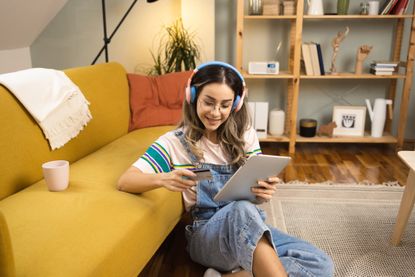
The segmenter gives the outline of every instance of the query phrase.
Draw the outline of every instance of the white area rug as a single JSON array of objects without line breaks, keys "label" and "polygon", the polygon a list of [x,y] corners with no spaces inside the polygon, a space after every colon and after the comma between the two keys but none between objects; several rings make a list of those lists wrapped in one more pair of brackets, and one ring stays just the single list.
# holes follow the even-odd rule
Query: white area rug
[{"label": "white area rug", "polygon": [[263,206],[268,215],[268,223],[290,234],[301,238],[315,244],[331,256],[335,264],[335,276],[400,276],[404,277],[415,276],[415,208],[412,214],[402,239],[401,244],[396,248],[389,243],[404,188],[398,186],[337,184],[328,185],[324,184],[315,185],[289,184],[281,184],[273,200]]}]

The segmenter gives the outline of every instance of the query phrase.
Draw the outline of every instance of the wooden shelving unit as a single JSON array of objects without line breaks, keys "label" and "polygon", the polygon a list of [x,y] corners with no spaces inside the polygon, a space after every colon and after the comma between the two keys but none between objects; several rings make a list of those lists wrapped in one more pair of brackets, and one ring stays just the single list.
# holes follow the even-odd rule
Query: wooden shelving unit
[{"label": "wooden shelving unit", "polygon": [[345,72],[334,75],[323,75],[319,76],[309,75],[301,75],[300,78],[303,79],[405,79],[406,75],[402,74],[384,75],[363,74],[359,74],[359,75],[352,73],[343,73]]},{"label": "wooden shelving unit", "polygon": [[380,20],[388,19],[407,18],[411,18],[415,17],[411,14],[407,14],[403,15],[374,15],[376,16],[370,15],[363,15],[365,16],[359,15],[328,15],[320,16],[304,15],[303,18],[306,19],[324,19],[322,20],[330,19],[345,20],[343,19],[363,20],[370,19],[370,20],[377,19],[382,19]]},{"label": "wooden shelving unit", "polygon": [[383,137],[377,138],[371,137],[369,133],[367,132],[366,131],[365,136],[361,137],[340,136],[332,137],[334,138],[325,137],[321,137],[317,136],[309,138],[307,137],[302,137],[298,135],[297,134],[296,141],[299,142],[308,142],[331,143],[389,143],[393,144],[397,143],[397,138],[386,132],[385,132]]},{"label": "wooden shelving unit", "polygon": [[[380,15],[376,16],[358,15],[332,15],[316,16],[304,15],[304,0],[296,0],[296,15],[263,16],[263,15],[256,16],[246,15],[244,8],[244,0],[237,0],[236,53],[236,66],[247,80],[252,79],[286,79],[288,84],[287,90],[285,134],[279,137],[269,136],[260,140],[264,142],[288,142],[290,155],[295,153],[295,146],[296,142],[307,143],[384,143],[396,144],[398,149],[402,147],[404,140],[404,133],[406,125],[410,92],[412,82],[415,53],[415,4],[411,14],[397,15]],[[391,120],[387,120],[383,138],[373,138],[367,133],[362,137],[319,137],[307,138],[297,135],[297,123],[298,103],[301,80],[328,80],[336,79],[352,80],[357,79],[380,80],[389,79],[388,99],[395,99],[398,79],[403,81],[398,123],[398,131],[396,136],[390,135],[391,125]],[[391,60],[400,60],[405,21],[410,21],[411,27],[407,57],[405,63],[405,70],[404,74],[384,75],[360,74],[341,72],[335,75],[311,76],[301,74],[301,49],[303,29],[303,24],[314,20],[324,21],[339,20],[352,20],[356,21],[365,20],[375,21],[380,20],[395,20],[394,37],[395,44],[392,53]],[[290,44],[289,51],[288,68],[277,75],[249,75],[243,67],[244,23],[248,24],[256,20],[285,20],[290,22],[289,39]]]}]

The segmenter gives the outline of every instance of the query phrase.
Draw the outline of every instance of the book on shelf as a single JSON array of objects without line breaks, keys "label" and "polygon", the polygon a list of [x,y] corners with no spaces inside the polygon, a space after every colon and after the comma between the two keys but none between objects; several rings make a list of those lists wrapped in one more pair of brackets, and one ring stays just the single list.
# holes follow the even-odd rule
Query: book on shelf
[{"label": "book on shelf", "polygon": [[409,1],[410,0],[398,0],[398,3],[391,9],[390,14],[399,15],[400,15],[404,14],[407,8]]},{"label": "book on shelf", "polygon": [[306,75],[314,75],[313,69],[310,52],[310,48],[308,44],[307,43],[303,43],[302,46],[302,55],[304,62],[305,71]]},{"label": "book on shelf", "polygon": [[316,42],[317,50],[318,57],[320,70],[321,75],[325,75],[324,62],[322,53],[321,46],[318,42],[317,44]]},{"label": "book on shelf", "polygon": [[311,42],[310,44],[309,42],[311,60],[312,61],[313,71],[314,74],[312,75],[317,75],[317,76],[321,75],[320,65],[318,56],[317,47],[316,43]]},{"label": "book on shelf", "polygon": [[387,15],[390,11],[392,6],[397,4],[396,3],[400,0],[386,0],[383,5],[380,9],[380,13],[378,14],[383,15]]},{"label": "book on shelf", "polygon": [[302,56],[303,58],[305,71],[306,75],[315,75],[313,76],[325,75],[324,64],[322,52],[321,47],[319,43],[310,42],[306,42],[302,44]]},{"label": "book on shelf", "polygon": [[393,75],[393,71],[383,71],[375,70],[371,68],[370,71],[371,74],[378,75]]},{"label": "book on shelf", "polygon": [[383,15],[384,11],[390,0],[385,0],[385,2],[383,2],[383,3],[380,7],[379,11],[379,15]]},{"label": "book on shelf", "polygon": [[377,71],[390,71],[392,72],[396,70],[396,67],[388,66],[384,67],[386,66],[381,66],[371,65],[370,68]]},{"label": "book on shelf", "polygon": [[399,61],[373,61],[371,64],[371,66],[386,67],[397,67],[399,63]]},{"label": "book on shelf", "polygon": [[388,15],[395,14],[394,11],[394,10],[398,5],[398,4],[402,2],[402,0],[394,0],[394,1],[389,9],[388,13],[387,13]]}]

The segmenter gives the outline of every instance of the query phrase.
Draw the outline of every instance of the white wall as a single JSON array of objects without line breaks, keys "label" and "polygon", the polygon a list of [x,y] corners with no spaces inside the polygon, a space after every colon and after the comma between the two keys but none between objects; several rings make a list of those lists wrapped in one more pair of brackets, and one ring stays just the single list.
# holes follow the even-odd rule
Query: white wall
[{"label": "white wall", "polygon": [[[87,65],[91,63],[103,45],[103,33],[101,7],[101,1],[83,0],[71,0],[66,5],[36,40],[31,48],[33,65],[61,69]],[[153,38],[161,29],[163,25],[169,24],[180,15],[180,1],[160,1],[153,3],[146,3],[146,1],[138,1],[112,40],[109,46],[109,60],[122,63],[129,72],[133,72],[137,66],[151,64],[151,58],[149,50],[152,46]],[[107,32],[109,37],[133,1],[127,0],[106,0]],[[96,63],[105,62],[104,53]]]},{"label": "white wall", "polygon": [[[139,0],[114,37],[109,46],[109,61],[117,61],[124,65],[128,72],[141,72],[153,64],[150,50],[156,51],[158,47],[158,38],[164,26],[170,25],[182,15],[186,27],[196,32],[197,38],[201,40],[201,47],[202,59],[214,59],[214,29],[215,23],[214,18],[214,0],[160,0],[154,3],[148,3]],[[86,65],[90,64],[103,44],[102,18],[100,1],[84,0],[71,0],[67,4],[37,39],[31,48],[33,65],[61,69]],[[107,0],[107,20],[108,36],[112,32],[132,2],[128,0]],[[104,62],[103,54],[97,63]]]},{"label": "white wall", "polygon": [[30,68],[32,67],[30,52],[30,48],[29,47],[25,47],[25,48],[14,49],[8,50],[0,50],[0,74],[2,73],[6,73],[20,70]]},{"label": "white wall", "polygon": [[181,0],[181,12],[184,26],[191,32],[198,34],[197,39],[201,46],[203,50],[201,54],[201,59],[203,62],[207,61],[211,61],[215,59],[215,0]]},{"label": "white wall", "polygon": [[43,29],[47,26],[51,19],[58,13],[68,0],[38,0],[34,1],[20,0],[6,1],[8,0],[0,0],[0,50],[15,49],[30,46]]},{"label": "white wall", "polygon": [[[150,53],[150,49],[156,50],[158,46],[157,42],[154,38],[162,31],[163,26],[169,25],[177,19],[180,15],[180,1],[165,1],[161,0],[151,4],[140,0],[134,9],[126,20],[124,24],[119,30],[110,46],[110,56],[111,60],[121,62],[126,68],[128,72],[144,71],[141,68],[147,68],[153,64]],[[121,18],[121,13],[118,9],[118,15],[112,18],[114,23],[117,18]],[[117,8],[116,6],[108,8],[115,12]]]}]

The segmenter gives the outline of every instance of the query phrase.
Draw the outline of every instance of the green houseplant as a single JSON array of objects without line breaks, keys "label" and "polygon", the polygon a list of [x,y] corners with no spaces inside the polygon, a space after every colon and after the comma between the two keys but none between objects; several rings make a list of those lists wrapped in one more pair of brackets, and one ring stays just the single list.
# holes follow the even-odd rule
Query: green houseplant
[{"label": "green houseplant", "polygon": [[195,34],[190,32],[184,28],[181,17],[172,24],[172,25],[165,27],[161,36],[158,48],[156,52],[151,51],[151,53],[154,64],[147,73],[150,75],[160,75],[172,72],[186,71],[194,69],[196,66],[196,60],[200,60],[200,52],[198,44],[195,41]]}]

